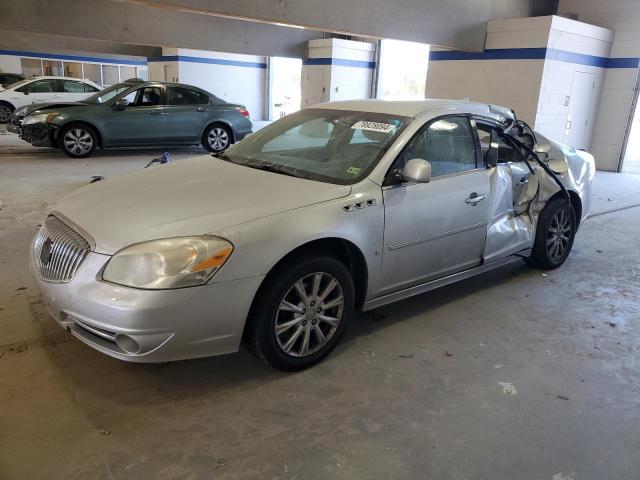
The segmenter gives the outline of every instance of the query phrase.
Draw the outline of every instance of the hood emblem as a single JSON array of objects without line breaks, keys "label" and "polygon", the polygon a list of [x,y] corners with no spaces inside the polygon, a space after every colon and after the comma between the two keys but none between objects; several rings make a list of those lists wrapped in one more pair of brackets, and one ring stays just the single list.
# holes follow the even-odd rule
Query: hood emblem
[{"label": "hood emblem", "polygon": [[52,253],[53,240],[48,237],[44,242],[41,249],[40,256],[40,261],[42,265],[47,265],[51,261]]}]

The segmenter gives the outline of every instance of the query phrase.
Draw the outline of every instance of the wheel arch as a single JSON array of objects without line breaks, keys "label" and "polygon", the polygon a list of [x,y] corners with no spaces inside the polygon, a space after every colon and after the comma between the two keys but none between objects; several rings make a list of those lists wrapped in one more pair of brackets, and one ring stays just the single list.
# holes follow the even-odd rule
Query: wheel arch
[{"label": "wheel arch", "polygon": [[60,137],[60,133],[66,128],[72,125],[82,125],[90,128],[96,133],[97,139],[97,146],[103,149],[103,137],[102,133],[98,127],[94,124],[88,121],[84,120],[69,120],[59,125],[56,141],[59,142]]},{"label": "wheel arch", "polygon": [[[576,218],[576,225],[579,229],[580,225],[582,216],[582,201],[578,193],[572,190],[566,189],[569,194],[572,206],[574,210]],[[563,191],[559,191],[546,201],[547,204],[556,199],[557,198],[563,197]]]},{"label": "wheel arch", "polygon": [[206,131],[211,127],[217,124],[222,125],[228,128],[230,132],[231,136],[230,143],[231,144],[235,142],[235,131],[232,125],[228,120],[221,118],[217,118],[207,122],[202,130],[201,135],[201,141],[203,142],[205,141],[204,136]]},{"label": "wheel arch", "polygon": [[[351,241],[338,237],[327,237],[309,241],[293,249],[279,259],[271,268],[262,281],[254,296],[248,318],[252,317],[251,313],[268,280],[278,273],[287,263],[295,261],[296,258],[314,256],[328,255],[342,262],[350,272],[354,283],[355,291],[355,308],[359,309],[364,305],[368,284],[368,267],[362,251]],[[245,324],[245,332],[247,329],[247,324]]]},{"label": "wheel arch", "polygon": [[8,105],[12,110],[13,111],[15,111],[16,107],[10,102],[5,100],[0,100],[0,104]]}]

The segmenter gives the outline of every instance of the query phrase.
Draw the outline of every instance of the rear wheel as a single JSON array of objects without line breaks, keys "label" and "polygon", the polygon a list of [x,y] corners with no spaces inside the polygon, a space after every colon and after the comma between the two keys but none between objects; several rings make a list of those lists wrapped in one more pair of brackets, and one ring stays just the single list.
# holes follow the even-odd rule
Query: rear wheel
[{"label": "rear wheel", "polygon": [[8,123],[10,120],[11,116],[15,109],[12,105],[6,102],[0,102],[0,124]]},{"label": "rear wheel", "polygon": [[318,257],[300,261],[288,263],[265,279],[266,284],[262,289],[253,307],[248,327],[248,340],[250,349],[269,365],[283,371],[295,371],[304,369],[318,363],[335,348],[351,319],[354,306],[354,285],[348,269],[339,261],[330,257]]},{"label": "rear wheel", "polygon": [[220,124],[214,124],[207,127],[203,135],[202,145],[210,152],[217,153],[224,151],[230,146],[232,137],[231,130],[227,126]]},{"label": "rear wheel", "polygon": [[548,203],[539,216],[534,247],[528,262],[536,267],[544,269],[555,269],[564,263],[569,255],[574,241],[577,225],[575,212],[570,202],[565,198],[559,197]]},{"label": "rear wheel", "polygon": [[64,153],[73,158],[81,158],[88,157],[95,149],[97,145],[97,136],[94,130],[89,126],[81,124],[73,124],[63,128],[59,136],[59,145]]}]

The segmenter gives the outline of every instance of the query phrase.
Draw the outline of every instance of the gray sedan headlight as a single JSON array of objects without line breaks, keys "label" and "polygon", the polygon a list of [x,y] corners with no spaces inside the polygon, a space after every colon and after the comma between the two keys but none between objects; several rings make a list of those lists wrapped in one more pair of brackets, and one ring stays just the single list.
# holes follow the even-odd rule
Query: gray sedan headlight
[{"label": "gray sedan headlight", "polygon": [[48,123],[60,113],[58,112],[49,112],[51,113],[31,115],[25,117],[22,123],[23,126],[40,123]]},{"label": "gray sedan headlight", "polygon": [[233,244],[221,238],[212,236],[198,236],[194,237],[180,237],[156,240],[132,245],[117,252],[108,262],[102,276],[103,280],[120,285],[145,289],[169,289],[202,285],[212,277],[226,261],[233,251]]}]

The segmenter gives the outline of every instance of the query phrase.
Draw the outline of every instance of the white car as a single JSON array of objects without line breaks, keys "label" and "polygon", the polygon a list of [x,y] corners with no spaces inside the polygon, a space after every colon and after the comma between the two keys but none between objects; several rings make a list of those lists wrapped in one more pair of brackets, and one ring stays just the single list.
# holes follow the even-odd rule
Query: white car
[{"label": "white car", "polygon": [[10,85],[6,89],[0,88],[0,123],[7,123],[16,109],[30,104],[58,102],[71,102],[80,101],[103,88],[90,80],[55,76],[39,76],[29,78]]}]

